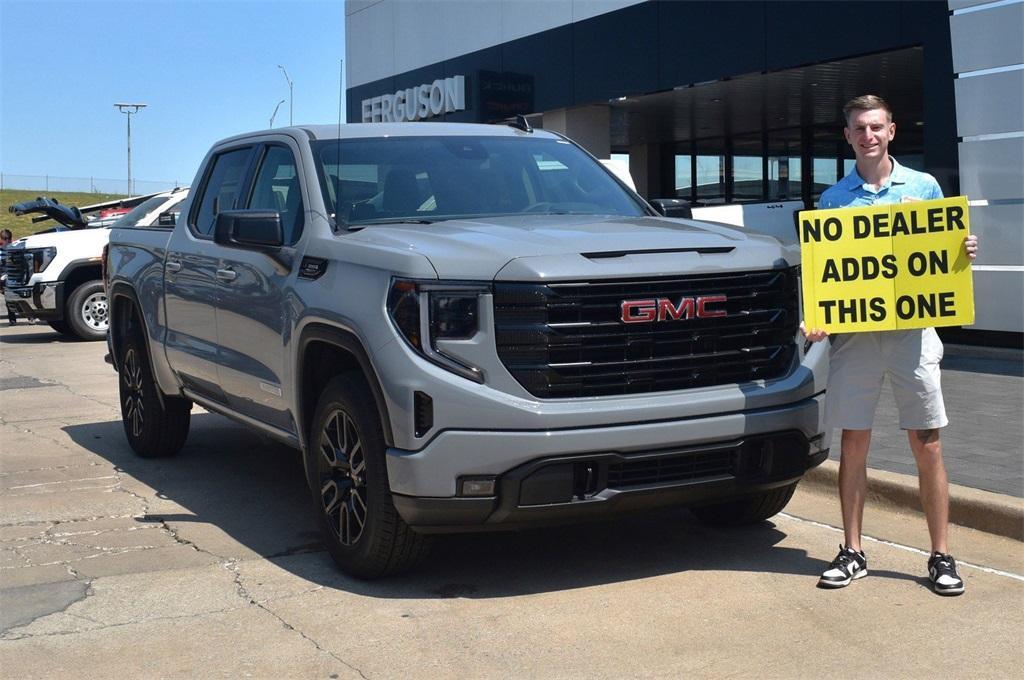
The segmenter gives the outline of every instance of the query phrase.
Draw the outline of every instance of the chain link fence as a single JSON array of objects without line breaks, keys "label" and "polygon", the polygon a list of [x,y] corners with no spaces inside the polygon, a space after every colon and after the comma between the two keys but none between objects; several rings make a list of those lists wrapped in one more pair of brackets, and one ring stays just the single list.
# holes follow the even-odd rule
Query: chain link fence
[{"label": "chain link fence", "polygon": [[[45,175],[16,175],[0,172],[0,189],[25,190],[48,192],[52,191],[115,194],[125,194],[128,190],[128,180],[123,178],[68,177]],[[141,195],[169,190],[182,185],[179,180],[167,181],[132,179],[133,188],[132,195]]]}]

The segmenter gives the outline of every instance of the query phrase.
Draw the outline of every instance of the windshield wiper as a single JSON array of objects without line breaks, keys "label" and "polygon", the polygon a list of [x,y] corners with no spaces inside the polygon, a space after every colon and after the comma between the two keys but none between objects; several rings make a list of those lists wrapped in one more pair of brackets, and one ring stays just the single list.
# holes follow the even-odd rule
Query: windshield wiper
[{"label": "windshield wiper", "polygon": [[438,222],[445,221],[445,218],[432,219],[426,218],[402,217],[386,218],[366,220],[362,220],[354,222],[348,222],[345,226],[352,227],[357,227],[382,224],[400,224],[404,223],[417,224],[432,224]]}]

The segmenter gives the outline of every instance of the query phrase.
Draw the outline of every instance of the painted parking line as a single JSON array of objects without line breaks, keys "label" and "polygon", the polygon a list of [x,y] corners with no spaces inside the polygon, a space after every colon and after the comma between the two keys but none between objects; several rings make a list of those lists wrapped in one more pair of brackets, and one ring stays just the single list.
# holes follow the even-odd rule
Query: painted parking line
[{"label": "painted parking line", "polygon": [[[962,561],[958,557],[956,561],[957,565],[1024,582],[1024,575],[1017,574],[989,567],[974,564]],[[862,540],[881,544],[923,556],[929,557],[930,553],[917,548],[869,536],[862,536]],[[827,524],[790,515],[786,513],[778,513],[777,517],[830,530],[842,534],[844,533],[842,528]]]}]

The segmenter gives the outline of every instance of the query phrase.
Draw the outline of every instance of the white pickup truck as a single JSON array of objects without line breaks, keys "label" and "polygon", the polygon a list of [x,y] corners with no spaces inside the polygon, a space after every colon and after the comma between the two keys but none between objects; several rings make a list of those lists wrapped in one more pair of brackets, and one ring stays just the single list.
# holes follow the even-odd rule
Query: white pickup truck
[{"label": "white pickup truck", "polygon": [[56,331],[88,340],[103,340],[109,325],[108,303],[101,276],[102,251],[108,242],[112,225],[146,227],[162,221],[172,225],[179,205],[188,195],[187,187],[148,196],[126,214],[116,220],[86,220],[78,209],[66,207],[48,199],[41,199],[11,206],[10,211],[19,214],[40,213],[58,221],[68,229],[57,231],[51,230],[19,239],[6,248],[4,260],[5,302],[18,316],[44,320]]}]

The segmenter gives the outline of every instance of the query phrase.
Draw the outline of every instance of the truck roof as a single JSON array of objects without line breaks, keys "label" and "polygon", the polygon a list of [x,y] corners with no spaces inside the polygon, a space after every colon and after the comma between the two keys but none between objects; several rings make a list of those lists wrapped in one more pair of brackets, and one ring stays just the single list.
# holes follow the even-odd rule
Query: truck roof
[{"label": "truck roof", "polygon": [[270,134],[287,134],[297,137],[307,136],[316,140],[382,137],[456,136],[489,136],[510,137],[530,135],[552,139],[559,139],[557,135],[537,128],[530,133],[502,124],[449,123],[445,122],[401,122],[399,123],[358,123],[311,125],[296,126],[254,131],[234,136],[220,141],[218,145],[228,141],[244,139],[249,137]]}]

